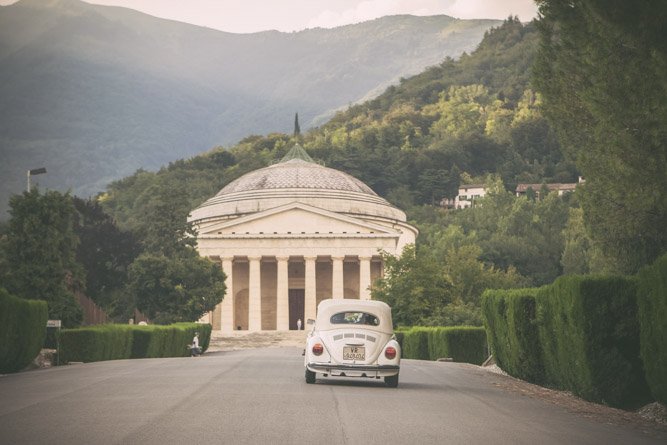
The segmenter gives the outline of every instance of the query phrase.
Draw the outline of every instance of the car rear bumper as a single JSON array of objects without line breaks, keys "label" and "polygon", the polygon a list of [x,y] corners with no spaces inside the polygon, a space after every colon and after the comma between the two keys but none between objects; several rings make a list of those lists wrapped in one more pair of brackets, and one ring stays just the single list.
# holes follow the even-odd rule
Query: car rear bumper
[{"label": "car rear bumper", "polygon": [[311,362],[306,365],[310,371],[333,375],[355,377],[378,377],[395,375],[399,373],[400,365],[371,365],[349,364],[341,364],[325,363]]}]

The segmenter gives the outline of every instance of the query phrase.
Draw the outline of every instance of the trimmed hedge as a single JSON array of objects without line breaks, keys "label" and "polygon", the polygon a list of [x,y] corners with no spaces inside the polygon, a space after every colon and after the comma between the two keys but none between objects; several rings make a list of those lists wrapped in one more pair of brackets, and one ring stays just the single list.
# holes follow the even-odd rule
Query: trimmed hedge
[{"label": "trimmed hedge", "polygon": [[9,373],[19,371],[29,365],[40,352],[46,333],[46,325],[48,318],[48,309],[46,301],[23,299],[10,295],[4,288],[0,288],[0,373]]},{"label": "trimmed hedge", "polygon": [[638,299],[641,345],[641,357],[643,361],[647,381],[655,399],[667,405],[667,255],[663,255],[652,265],[639,272]]},{"label": "trimmed hedge", "polygon": [[199,332],[200,346],[204,352],[208,347],[211,333],[211,325],[194,323],[178,323],[169,326],[153,325],[144,326],[132,325],[116,325],[112,324],[61,330],[60,335],[60,362],[65,363],[74,361],[83,362],[89,362],[118,359],[139,358],[180,357],[190,355],[187,347],[191,342],[195,332]]},{"label": "trimmed hedge", "polygon": [[429,331],[433,328],[423,327],[414,327],[408,330],[403,331],[402,358],[428,360],[430,359],[429,353],[428,338]]},{"label": "trimmed hedge", "polygon": [[649,401],[650,397],[639,355],[639,326],[637,317],[636,280],[622,277],[566,276],[558,278],[553,284],[539,289],[537,293],[537,305],[540,342],[542,346],[546,380],[557,387],[569,390],[585,399],[620,407],[633,407]]},{"label": "trimmed hedge", "polygon": [[448,357],[453,359],[453,361],[481,365],[487,357],[487,338],[485,329],[481,327],[461,326],[455,327],[440,327],[432,329],[429,333],[429,356],[431,360],[435,360]]},{"label": "trimmed hedge", "polygon": [[464,326],[454,327],[414,327],[405,331],[401,331],[402,337],[402,358],[429,360],[436,360],[440,358],[450,357],[456,362],[462,362],[480,364],[486,359],[486,334],[484,328]]},{"label": "trimmed hedge", "polygon": [[544,379],[544,369],[542,361],[542,351],[538,335],[538,329],[536,317],[536,303],[535,296],[538,290],[534,288],[526,289],[494,290],[486,290],[482,296],[482,308],[489,345],[499,367],[512,376],[536,383],[542,383]]}]

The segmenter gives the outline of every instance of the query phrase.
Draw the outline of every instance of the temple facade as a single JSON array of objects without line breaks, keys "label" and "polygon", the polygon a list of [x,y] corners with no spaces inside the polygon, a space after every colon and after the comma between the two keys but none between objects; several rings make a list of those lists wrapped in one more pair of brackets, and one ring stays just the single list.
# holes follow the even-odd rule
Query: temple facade
[{"label": "temple facade", "polygon": [[367,185],[346,173],[323,166],[313,161],[301,146],[295,145],[279,163],[249,173],[228,184],[216,195],[191,212],[189,219],[197,228],[198,253],[220,263],[226,275],[227,292],[222,304],[203,318],[212,324],[214,330],[295,330],[299,319],[303,328],[307,319],[315,318],[317,305],[322,299],[335,298],[369,299],[372,283],[384,273],[381,252],[399,256],[405,246],[415,242],[418,230],[407,223],[405,214],[372,191]]}]

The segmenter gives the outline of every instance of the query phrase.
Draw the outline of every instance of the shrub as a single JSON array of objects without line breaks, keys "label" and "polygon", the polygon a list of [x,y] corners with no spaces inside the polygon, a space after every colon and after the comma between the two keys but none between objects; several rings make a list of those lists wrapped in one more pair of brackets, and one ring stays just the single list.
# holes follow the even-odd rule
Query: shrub
[{"label": "shrub", "polygon": [[431,360],[436,360],[440,358],[451,358],[456,362],[474,363],[473,364],[481,365],[487,357],[487,349],[486,334],[485,329],[481,327],[460,326],[454,327],[440,327],[432,329],[429,333],[429,356]]},{"label": "shrub", "polygon": [[539,289],[537,293],[537,309],[539,325],[539,336],[543,351],[546,381],[558,387],[569,390],[585,399],[621,407],[632,407],[648,401],[649,394],[639,354],[639,330],[637,312],[635,280],[619,277],[564,276],[556,280],[553,284]]},{"label": "shrub", "polygon": [[46,333],[46,324],[48,316],[47,302],[36,300],[27,300],[10,295],[5,289],[0,288],[0,373],[7,373],[19,371],[29,365],[40,352]]},{"label": "shrub", "polygon": [[158,325],[141,326],[129,325],[103,325],[74,329],[63,330],[60,334],[60,360],[64,363],[70,361],[77,361],[88,362],[128,358],[184,357],[190,354],[187,345],[191,344],[195,331],[200,333],[200,345],[203,351],[207,349],[210,341],[211,325],[194,323],[178,323],[166,326]]},{"label": "shrub", "polygon": [[404,332],[403,336],[402,357],[405,358],[412,359],[429,360],[428,333],[433,328],[419,327],[414,327]]},{"label": "shrub", "polygon": [[410,359],[433,360],[445,357],[451,357],[454,361],[481,364],[486,357],[486,334],[484,328],[464,326],[454,327],[413,327],[408,330],[400,331],[402,335],[402,357]]},{"label": "shrub", "polygon": [[654,397],[661,402],[667,404],[667,255],[663,255],[651,266],[644,269],[639,273],[638,296],[638,304],[639,312],[641,356],[644,366],[647,381]]},{"label": "shrub", "polygon": [[511,375],[531,382],[540,383],[544,381],[544,368],[542,362],[542,352],[539,340],[536,318],[536,306],[535,295],[538,289],[514,289],[510,290],[486,290],[482,297],[482,307],[489,346],[499,367]]}]

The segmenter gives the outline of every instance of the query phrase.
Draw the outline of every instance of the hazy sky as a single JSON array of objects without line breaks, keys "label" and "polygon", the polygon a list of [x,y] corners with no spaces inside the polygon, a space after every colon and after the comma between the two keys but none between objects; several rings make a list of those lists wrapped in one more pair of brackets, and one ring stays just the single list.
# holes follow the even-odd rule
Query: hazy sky
[{"label": "hazy sky", "polygon": [[[521,21],[528,21],[535,17],[537,8],[533,0],[87,0],[88,3],[122,6],[141,11],[151,15],[190,23],[231,32],[245,33],[273,29],[284,31],[295,31],[315,27],[333,27],[368,20],[387,15],[401,14],[428,15],[444,14],[459,18],[480,18],[503,19],[510,15],[518,15]],[[14,4],[16,0],[0,0],[0,5]]]}]

